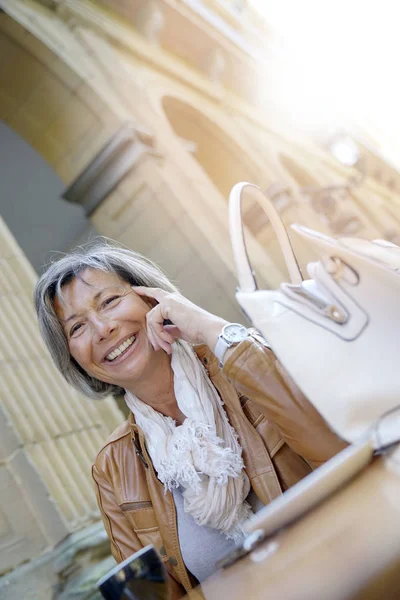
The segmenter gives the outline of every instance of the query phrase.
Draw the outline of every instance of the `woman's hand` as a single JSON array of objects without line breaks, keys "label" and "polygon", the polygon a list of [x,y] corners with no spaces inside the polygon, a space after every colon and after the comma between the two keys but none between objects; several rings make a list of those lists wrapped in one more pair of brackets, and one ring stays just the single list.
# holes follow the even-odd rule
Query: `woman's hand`
[{"label": "woman's hand", "polygon": [[[222,328],[227,322],[223,319],[212,314],[202,309],[177,292],[168,292],[160,289],[140,286],[132,286],[133,291],[143,297],[151,298],[157,301],[157,305],[147,313],[147,331],[149,339],[155,350],[164,349],[169,355],[172,351],[171,347],[176,337],[195,344],[204,343],[213,351]],[[164,325],[164,320],[170,320],[172,324]]]}]

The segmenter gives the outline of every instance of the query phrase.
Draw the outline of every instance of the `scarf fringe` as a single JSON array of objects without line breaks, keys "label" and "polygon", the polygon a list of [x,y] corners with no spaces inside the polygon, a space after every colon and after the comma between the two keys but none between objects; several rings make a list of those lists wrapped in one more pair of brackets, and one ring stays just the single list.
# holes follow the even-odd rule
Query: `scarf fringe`
[{"label": "scarf fringe", "polygon": [[244,467],[242,457],[237,454],[230,448],[224,447],[224,441],[212,433],[209,426],[201,423],[195,423],[188,418],[181,427],[185,429],[178,438],[172,438],[171,443],[172,448],[168,448],[168,456],[161,461],[158,476],[169,491],[179,486],[178,482],[185,487],[192,487],[196,493],[200,493],[200,485],[206,476],[215,478],[218,485],[226,485],[230,477],[238,477]]}]

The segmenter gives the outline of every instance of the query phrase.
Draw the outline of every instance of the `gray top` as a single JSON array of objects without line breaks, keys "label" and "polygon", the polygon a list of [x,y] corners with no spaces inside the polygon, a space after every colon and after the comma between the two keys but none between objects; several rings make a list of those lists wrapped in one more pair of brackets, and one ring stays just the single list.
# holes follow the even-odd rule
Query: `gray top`
[{"label": "gray top", "polygon": [[[216,571],[216,562],[234,550],[236,546],[233,540],[229,539],[222,533],[215,529],[209,527],[197,525],[192,516],[184,511],[184,501],[181,488],[172,490],[176,508],[178,531],[181,552],[186,567],[195,578],[201,583]],[[252,490],[247,498],[254,512],[261,509],[263,505]]]}]

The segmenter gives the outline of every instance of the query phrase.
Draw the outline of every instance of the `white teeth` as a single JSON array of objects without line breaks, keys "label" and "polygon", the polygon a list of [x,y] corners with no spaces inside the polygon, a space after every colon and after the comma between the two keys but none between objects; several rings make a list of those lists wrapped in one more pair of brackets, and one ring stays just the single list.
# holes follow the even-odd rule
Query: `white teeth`
[{"label": "white teeth", "polygon": [[107,361],[111,361],[113,360],[123,353],[126,349],[132,345],[136,338],[137,337],[133,336],[124,341],[119,347],[115,349],[106,356]]}]

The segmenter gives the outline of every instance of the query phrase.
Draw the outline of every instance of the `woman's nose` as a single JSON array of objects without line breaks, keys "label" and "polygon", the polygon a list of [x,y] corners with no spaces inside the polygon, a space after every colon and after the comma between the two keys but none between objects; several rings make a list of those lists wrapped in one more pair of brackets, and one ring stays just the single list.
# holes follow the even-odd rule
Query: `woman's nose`
[{"label": "woman's nose", "polygon": [[98,315],[93,315],[90,321],[91,323],[92,330],[98,341],[105,339],[116,330],[116,324],[111,320]]}]

